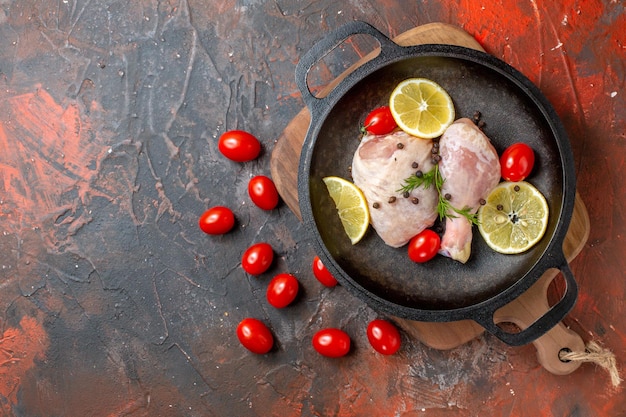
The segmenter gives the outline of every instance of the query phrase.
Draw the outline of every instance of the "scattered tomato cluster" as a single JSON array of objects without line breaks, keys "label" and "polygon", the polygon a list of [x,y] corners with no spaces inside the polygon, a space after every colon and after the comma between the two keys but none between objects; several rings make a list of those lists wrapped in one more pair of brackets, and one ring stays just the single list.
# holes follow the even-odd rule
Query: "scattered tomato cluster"
[{"label": "scattered tomato cluster", "polygon": [[[221,135],[218,142],[218,149],[227,158],[236,162],[247,162],[257,158],[261,150],[261,144],[255,136],[242,130],[230,130]],[[264,322],[255,318],[249,317],[242,320],[237,327],[236,334],[241,344],[252,353],[267,354],[274,347],[274,338],[271,331]],[[396,326],[386,320],[376,319],[369,323],[367,330],[367,337],[373,348],[380,353],[388,355],[395,353],[400,348],[401,336]],[[337,328],[326,328],[317,332],[312,339],[312,345],[317,352],[328,357],[342,357],[350,351],[351,339],[347,333]],[[294,275],[287,273],[279,273],[267,285],[266,298],[269,304],[276,308],[285,308],[296,299],[300,284]],[[224,206],[214,206],[205,211],[199,218],[199,226],[202,231],[211,235],[219,235],[227,233],[234,227],[235,219],[232,210]],[[272,246],[264,241],[252,245],[244,251],[241,261],[242,268],[249,274],[255,276],[266,272],[273,262],[274,254]],[[274,182],[266,176],[258,175],[249,180],[248,189],[249,195],[254,204],[264,210],[272,210],[279,204],[279,196]],[[315,255],[312,265],[313,274],[320,283],[328,287],[334,287],[339,283],[323,264],[319,257]]]},{"label": "scattered tomato cluster", "polygon": [[[247,162],[257,158],[261,150],[261,145],[257,138],[247,132],[239,130],[230,130],[221,135],[218,142],[218,150],[229,159],[238,162]],[[276,187],[272,180],[268,176],[259,175],[250,179],[248,186],[248,192],[253,203],[263,210],[272,210],[278,205],[279,197]],[[216,235],[227,233],[234,227],[235,219],[232,210],[224,206],[215,206],[204,212],[199,219],[199,228],[207,234]]]}]

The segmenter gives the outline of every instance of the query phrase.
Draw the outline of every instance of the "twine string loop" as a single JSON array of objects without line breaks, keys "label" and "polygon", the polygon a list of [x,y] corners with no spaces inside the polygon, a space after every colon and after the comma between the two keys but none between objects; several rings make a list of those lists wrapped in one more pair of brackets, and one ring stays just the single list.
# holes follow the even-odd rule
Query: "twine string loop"
[{"label": "twine string loop", "polygon": [[619,372],[615,356],[610,350],[604,348],[594,341],[589,341],[584,352],[577,352],[566,349],[561,350],[559,354],[559,359],[563,361],[572,361],[593,363],[605,369],[609,374],[613,386],[618,387],[622,381]]}]

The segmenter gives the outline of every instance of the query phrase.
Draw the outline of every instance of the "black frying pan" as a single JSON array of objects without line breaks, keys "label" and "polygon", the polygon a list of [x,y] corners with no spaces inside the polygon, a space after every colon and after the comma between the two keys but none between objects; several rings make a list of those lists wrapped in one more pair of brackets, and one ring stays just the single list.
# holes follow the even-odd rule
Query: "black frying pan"
[{"label": "black frying pan", "polygon": [[[514,68],[490,55],[471,49],[448,45],[399,46],[367,23],[352,22],[328,34],[303,56],[296,69],[296,80],[311,114],[311,121],[302,150],[298,175],[298,190],[301,213],[307,231],[312,235],[316,251],[324,263],[345,288],[375,309],[398,317],[420,321],[436,322],[472,319],[509,345],[523,345],[531,342],[559,323],[574,305],[577,297],[577,285],[563,253],[562,244],[567,232],[575,201],[575,176],[572,151],[564,128],[552,107],[536,86]],[[551,211],[547,233],[535,247],[522,255],[503,255],[490,250],[475,228],[471,259],[465,264],[440,256],[422,265],[409,261],[405,248],[396,249],[386,246],[371,228],[363,240],[353,247],[345,234],[322,178],[331,174],[350,179],[348,168],[358,144],[359,127],[369,110],[387,103],[392,90],[399,82],[410,77],[429,78],[440,84],[452,97],[458,117],[472,117],[476,110],[480,111],[486,124],[484,130],[499,153],[514,142],[525,142],[535,150],[536,160],[532,175],[527,179],[546,196]],[[508,333],[492,322],[494,312],[523,293],[549,268],[559,268],[565,278],[566,290],[561,300],[531,326],[518,333]],[[380,44],[380,55],[354,70],[324,98],[316,98],[308,88],[307,75],[310,69],[339,44],[356,34],[372,35]]]}]

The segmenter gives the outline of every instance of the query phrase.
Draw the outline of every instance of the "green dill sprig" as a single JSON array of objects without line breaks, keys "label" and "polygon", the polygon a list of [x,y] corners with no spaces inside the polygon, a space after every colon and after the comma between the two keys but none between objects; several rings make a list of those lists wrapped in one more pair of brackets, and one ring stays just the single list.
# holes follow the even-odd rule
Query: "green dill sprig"
[{"label": "green dill sprig", "polygon": [[471,208],[467,207],[460,209],[454,207],[446,197],[442,194],[442,190],[445,180],[441,174],[439,169],[439,165],[436,163],[430,171],[424,172],[419,171],[419,174],[413,175],[405,179],[401,188],[396,191],[404,193],[410,192],[417,188],[422,186],[427,189],[434,185],[438,195],[437,211],[440,220],[446,218],[455,218],[459,217],[453,213],[455,213],[464,217],[473,225],[478,225],[477,215],[470,212]]},{"label": "green dill sprig", "polygon": [[413,191],[413,190],[422,186],[426,189],[428,189],[434,184],[436,184],[437,178],[435,178],[440,176],[437,164],[435,167],[429,171],[424,173],[421,171],[405,179],[403,185],[397,192],[405,193]]},{"label": "green dill sprig", "polygon": [[472,214],[469,207],[465,207],[464,209],[459,209],[453,206],[449,201],[444,198],[440,194],[437,208],[440,220],[446,217],[451,218],[455,218],[459,217],[449,212],[452,211],[466,218],[471,225],[479,225],[477,214]]}]

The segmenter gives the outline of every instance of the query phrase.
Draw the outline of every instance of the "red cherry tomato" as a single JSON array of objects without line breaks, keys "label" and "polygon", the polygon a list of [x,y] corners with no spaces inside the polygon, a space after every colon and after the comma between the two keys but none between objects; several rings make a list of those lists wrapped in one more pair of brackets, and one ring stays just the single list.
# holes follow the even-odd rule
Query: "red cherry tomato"
[{"label": "red cherry tomato", "polygon": [[392,132],[397,126],[390,110],[389,106],[382,106],[371,111],[367,116],[365,120],[363,129],[369,133],[377,135],[383,135]]},{"label": "red cherry tomato", "polygon": [[319,282],[328,287],[332,287],[337,286],[338,282],[322,262],[318,256],[315,256],[313,262],[312,267],[314,275]]},{"label": "red cherry tomato", "polygon": [[367,330],[367,337],[372,347],[378,352],[385,355],[390,355],[396,353],[400,347],[401,343],[401,337],[397,327],[388,321],[380,319],[376,319],[369,323]]},{"label": "red cherry tomato", "polygon": [[274,254],[272,247],[267,243],[262,242],[251,245],[243,254],[241,263],[244,270],[251,275],[259,275],[268,270],[272,263]]},{"label": "red cherry tomato", "polygon": [[216,206],[211,208],[210,208],[202,214],[199,220],[199,226],[202,231],[208,234],[215,235],[224,234],[231,230],[235,223],[235,218],[233,213],[229,208],[221,206]]},{"label": "red cherry tomato", "polygon": [[314,349],[319,353],[324,356],[336,358],[346,355],[349,351],[351,342],[348,334],[341,330],[336,328],[327,328],[317,332],[313,337],[312,342]]},{"label": "red cherry tomato", "polygon": [[275,276],[268,285],[266,293],[266,298],[271,305],[276,308],[283,308],[292,303],[298,294],[299,284],[296,277],[287,273],[282,273]]},{"label": "red cherry tomato", "polygon": [[244,318],[239,324],[236,331],[239,341],[245,348],[254,353],[260,354],[264,354],[270,351],[274,344],[274,340],[272,334],[267,326],[260,320],[253,318]]},{"label": "red cherry tomato", "polygon": [[534,152],[531,147],[524,143],[515,143],[506,149],[500,157],[501,173],[502,178],[506,180],[515,182],[524,180],[525,178],[529,176],[534,166],[535,158]]},{"label": "red cherry tomato", "polygon": [[253,177],[249,182],[248,189],[249,195],[253,202],[260,208],[266,210],[272,210],[278,205],[279,199],[278,192],[274,183],[271,179],[262,175]]},{"label": "red cherry tomato", "polygon": [[437,233],[430,229],[426,229],[411,239],[408,245],[408,255],[411,260],[418,263],[427,262],[435,256],[440,248],[440,237]]},{"label": "red cherry tomato", "polygon": [[249,133],[241,130],[230,130],[232,131],[227,131],[221,135],[218,141],[218,149],[227,158],[237,162],[244,162],[253,160],[258,156],[261,150],[261,146],[260,143],[256,137]]}]

